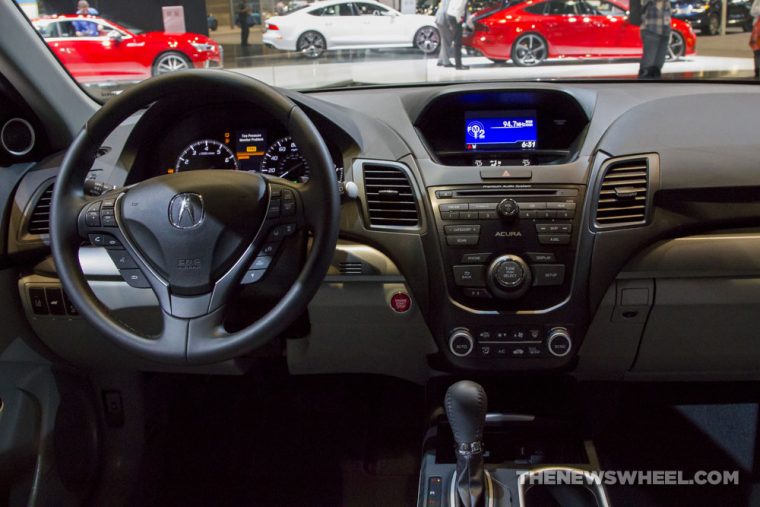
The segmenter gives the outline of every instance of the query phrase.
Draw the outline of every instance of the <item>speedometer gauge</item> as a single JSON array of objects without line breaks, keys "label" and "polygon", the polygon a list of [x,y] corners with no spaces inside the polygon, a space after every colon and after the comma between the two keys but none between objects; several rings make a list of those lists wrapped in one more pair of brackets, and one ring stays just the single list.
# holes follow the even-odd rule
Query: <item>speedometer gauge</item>
[{"label": "speedometer gauge", "polygon": [[278,140],[271,145],[265,154],[260,169],[262,173],[271,175],[286,179],[298,183],[304,183],[308,181],[310,174],[308,164],[301,154],[298,147],[291,137],[287,136]]},{"label": "speedometer gauge", "polygon": [[238,170],[238,164],[235,155],[231,149],[221,142],[209,139],[204,139],[195,142],[190,145],[181,153],[176,162],[175,168],[175,172],[205,169],[229,169]]}]

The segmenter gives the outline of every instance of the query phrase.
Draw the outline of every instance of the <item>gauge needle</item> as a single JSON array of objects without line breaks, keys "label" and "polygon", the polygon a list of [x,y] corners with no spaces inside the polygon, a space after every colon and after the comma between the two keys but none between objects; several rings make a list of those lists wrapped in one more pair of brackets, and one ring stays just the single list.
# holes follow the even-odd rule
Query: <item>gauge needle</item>
[{"label": "gauge needle", "polygon": [[294,166],[289,170],[279,176],[281,178],[285,178],[285,176],[292,172],[296,169],[302,166],[303,166],[303,162],[300,163]]}]

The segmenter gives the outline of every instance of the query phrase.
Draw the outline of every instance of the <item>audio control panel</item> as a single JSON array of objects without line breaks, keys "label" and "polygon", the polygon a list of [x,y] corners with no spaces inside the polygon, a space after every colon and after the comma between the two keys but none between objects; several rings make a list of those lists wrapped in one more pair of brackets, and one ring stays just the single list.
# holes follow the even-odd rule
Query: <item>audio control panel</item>
[{"label": "audio control panel", "polygon": [[584,188],[580,186],[562,185],[489,184],[480,186],[438,187],[429,189],[436,219],[445,265],[448,290],[452,299],[471,308],[483,310],[520,311],[535,311],[549,309],[561,303],[569,296],[576,253]]}]

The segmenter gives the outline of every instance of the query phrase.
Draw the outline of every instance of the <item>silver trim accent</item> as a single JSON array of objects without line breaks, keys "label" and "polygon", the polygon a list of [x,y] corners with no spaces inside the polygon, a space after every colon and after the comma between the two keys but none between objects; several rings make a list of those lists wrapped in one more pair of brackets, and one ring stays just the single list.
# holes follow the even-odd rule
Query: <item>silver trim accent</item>
[{"label": "silver trim accent", "polygon": [[534,415],[522,414],[494,413],[487,413],[485,417],[486,423],[518,422],[530,422],[534,421],[536,417]]},{"label": "silver trim accent", "polygon": [[[600,503],[599,507],[610,507],[609,501],[606,492],[598,478],[596,478],[587,471],[579,468],[564,466],[552,466],[534,469],[518,475],[518,506],[525,506],[525,496],[527,492],[533,485],[527,483],[527,476],[536,476],[549,471],[555,472],[566,471],[577,473],[581,475],[587,480],[588,484],[592,484],[596,492],[595,496]],[[587,486],[590,490],[592,486]]]},{"label": "silver trim accent", "polygon": [[[454,355],[461,358],[469,356],[473,351],[475,346],[475,342],[474,338],[470,332],[466,329],[459,328],[454,330],[450,336],[448,341],[449,351]],[[458,337],[464,337],[469,341],[470,345],[468,352],[464,354],[456,352],[453,346],[453,341]]]},{"label": "silver trim accent", "polygon": [[[485,492],[486,496],[485,503],[486,507],[495,507],[494,491],[492,478],[488,470],[484,470],[485,486]],[[456,484],[457,474],[456,469],[452,474],[450,486],[449,505],[454,506],[460,505],[457,498]]]},{"label": "silver trim accent", "polygon": [[[547,340],[547,348],[550,353],[554,356],[560,358],[565,357],[569,354],[572,349],[572,340],[569,331],[563,327],[555,328],[551,330]],[[562,337],[566,339],[568,344],[567,352],[563,354],[557,354],[552,350],[551,345],[552,341],[559,337]]]},{"label": "silver trim accent", "polygon": [[[372,230],[401,231],[401,232],[410,231],[418,232],[424,228],[425,220],[425,211],[423,205],[422,194],[417,181],[410,167],[406,164],[394,161],[371,159],[356,159],[353,164],[352,168],[354,180],[357,185],[366,228]],[[366,192],[364,184],[364,174],[363,169],[366,164],[373,164],[398,169],[405,173],[412,189],[416,203],[418,218],[418,225],[414,226],[403,226],[371,225],[369,217],[369,211],[366,198]]]},{"label": "silver trim accent", "polygon": [[[34,129],[28,121],[19,117],[15,117],[6,121],[2,128],[0,131],[0,143],[6,151],[15,156],[23,156],[29,153],[34,147],[36,140],[36,134]],[[4,137],[6,129],[10,123],[15,121],[20,122],[27,127],[31,135],[31,140],[29,146],[25,149],[21,151],[15,151],[10,149],[7,145]]]},{"label": "silver trim accent", "polygon": [[[201,225],[205,218],[205,206],[203,198],[200,194],[189,192],[183,192],[175,195],[170,201],[168,209],[169,221],[172,226],[178,229],[192,229]],[[186,213],[190,219],[192,225],[182,226],[182,220]],[[195,217],[195,208],[193,200],[195,200],[200,211],[200,217]],[[175,201],[179,201],[179,208],[175,221],[174,210],[176,206]]]}]

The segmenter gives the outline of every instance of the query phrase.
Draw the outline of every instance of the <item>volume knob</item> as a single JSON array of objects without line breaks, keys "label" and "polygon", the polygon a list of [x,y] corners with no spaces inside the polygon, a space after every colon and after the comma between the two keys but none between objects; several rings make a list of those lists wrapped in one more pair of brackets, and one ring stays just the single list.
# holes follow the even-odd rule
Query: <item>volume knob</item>
[{"label": "volume knob", "polygon": [[512,219],[517,217],[519,213],[519,206],[517,202],[513,199],[509,198],[504,198],[497,206],[497,211],[499,215],[503,218],[508,219]]}]

